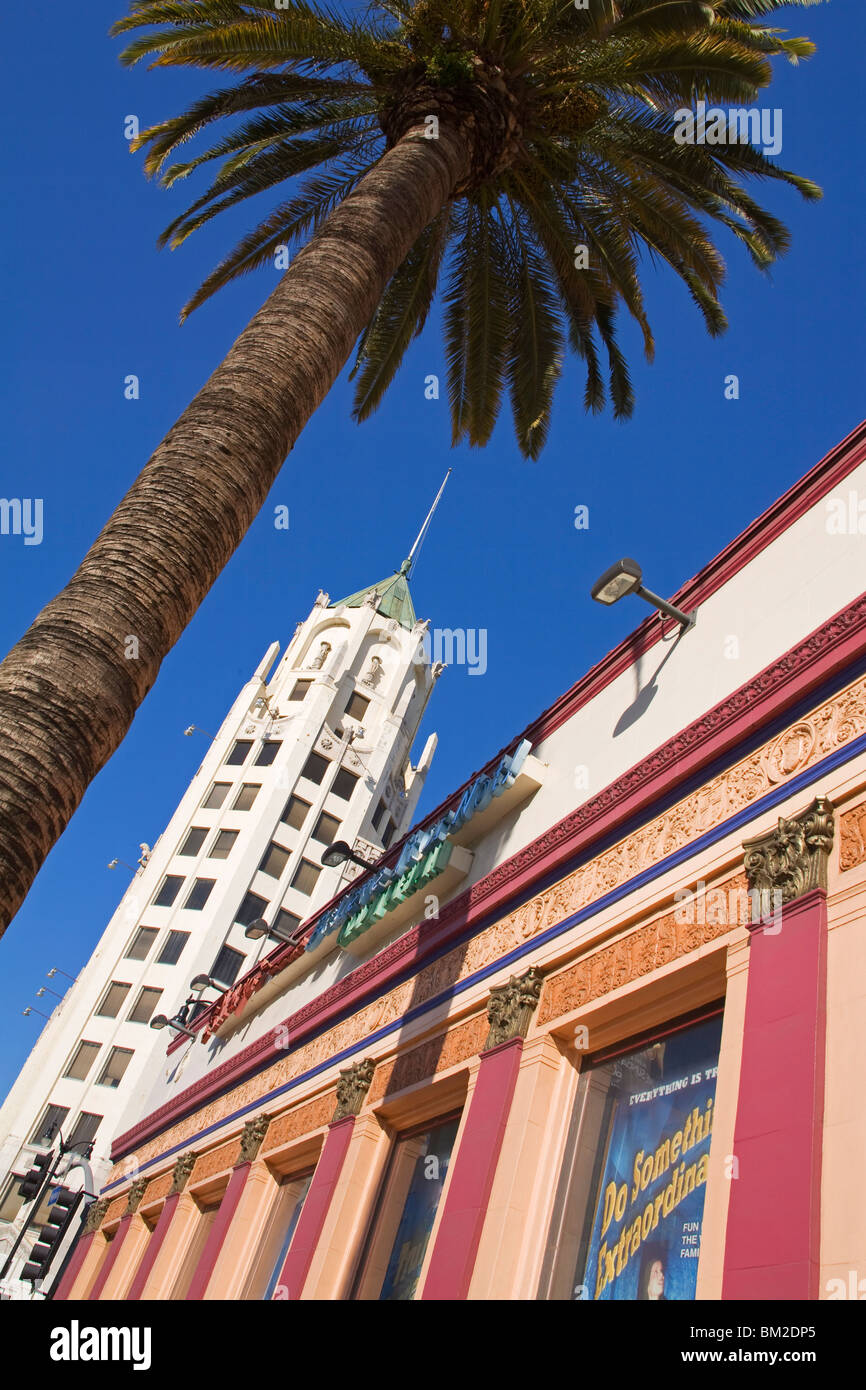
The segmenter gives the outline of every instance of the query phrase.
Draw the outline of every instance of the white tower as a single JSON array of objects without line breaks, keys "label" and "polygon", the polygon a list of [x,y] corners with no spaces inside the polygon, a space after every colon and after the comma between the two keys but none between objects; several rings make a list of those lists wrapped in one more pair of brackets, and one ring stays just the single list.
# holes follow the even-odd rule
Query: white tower
[{"label": "white tower", "polygon": [[[163,834],[150,852],[144,845],[140,865],[87,965],[53,1013],[0,1110],[0,1268],[20,1228],[35,1215],[17,1196],[18,1181],[57,1131],[84,1149],[91,1140],[96,1191],[108,1171],[110,1145],[156,1054],[163,1059],[166,1035],[150,1031],[151,1018],[178,1014],[198,973],[229,987],[272,944],[263,928],[287,937],[361,869],[350,863],[331,868],[322,866],[322,852],[335,840],[345,840],[363,859],[374,859],[409,827],[437,743],[430,735],[416,767],[410,762],[410,751],[440,667],[430,664],[425,624],[415,617],[407,579],[433,510],[408,558],[395,574],[334,604],[322,592],[278,662],[275,642],[239,693]],[[34,1228],[22,1242],[5,1282],[15,1279],[37,1234]]]}]

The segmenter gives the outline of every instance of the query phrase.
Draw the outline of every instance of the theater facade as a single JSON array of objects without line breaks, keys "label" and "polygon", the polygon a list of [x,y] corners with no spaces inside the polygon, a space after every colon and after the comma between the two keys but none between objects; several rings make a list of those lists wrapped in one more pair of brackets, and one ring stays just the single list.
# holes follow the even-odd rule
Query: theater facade
[{"label": "theater facade", "polygon": [[433,812],[220,997],[170,1042],[150,1092],[113,1146],[113,1166],[55,1297],[94,1300],[810,1300],[851,1297],[851,1271],[866,1270],[866,1209],[859,1199],[866,1145],[866,665],[866,538],[857,524],[866,490],[866,426],[858,428],[679,591],[673,602],[698,618],[689,631],[655,613]]}]

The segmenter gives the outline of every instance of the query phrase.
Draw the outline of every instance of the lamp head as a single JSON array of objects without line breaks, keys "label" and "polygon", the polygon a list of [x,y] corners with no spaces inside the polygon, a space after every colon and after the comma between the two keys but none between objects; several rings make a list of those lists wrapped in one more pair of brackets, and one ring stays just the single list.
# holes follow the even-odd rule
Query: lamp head
[{"label": "lamp head", "polygon": [[634,560],[626,557],[620,560],[606,570],[592,587],[591,596],[594,600],[607,605],[611,605],[641,586],[642,572],[640,565]]},{"label": "lamp head", "polygon": [[262,918],[257,918],[248,924],[245,930],[245,938],[253,941],[258,940],[269,934],[270,929],[266,921]]},{"label": "lamp head", "polygon": [[150,1028],[158,1031],[166,1028],[169,1024],[169,1019],[164,1014],[158,1014],[151,1019],[149,1024]]},{"label": "lamp head", "polygon": [[322,864],[326,867],[336,867],[353,857],[353,852],[346,841],[335,841],[322,854]]}]

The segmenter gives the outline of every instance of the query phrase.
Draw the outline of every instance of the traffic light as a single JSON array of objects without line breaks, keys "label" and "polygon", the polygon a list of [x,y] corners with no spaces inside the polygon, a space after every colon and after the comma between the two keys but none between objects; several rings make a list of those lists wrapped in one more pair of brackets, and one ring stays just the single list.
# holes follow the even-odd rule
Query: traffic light
[{"label": "traffic light", "polygon": [[21,1181],[19,1185],[19,1194],[26,1202],[36,1197],[50,1168],[54,1158],[53,1150],[47,1153],[35,1155],[33,1167]]},{"label": "traffic light", "polygon": [[42,1226],[38,1240],[30,1252],[30,1259],[21,1272],[21,1279],[35,1281],[45,1277],[56,1254],[63,1237],[71,1223],[83,1195],[81,1191],[73,1192],[63,1186],[55,1190],[50,1207],[50,1220]]}]

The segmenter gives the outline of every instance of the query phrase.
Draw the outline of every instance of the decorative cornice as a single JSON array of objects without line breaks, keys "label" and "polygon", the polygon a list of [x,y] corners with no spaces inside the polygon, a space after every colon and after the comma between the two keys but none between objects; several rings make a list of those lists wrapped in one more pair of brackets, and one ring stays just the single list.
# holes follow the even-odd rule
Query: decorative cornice
[{"label": "decorative cornice", "polygon": [[[420,923],[286,1019],[284,1026],[296,1046],[388,988],[407,970],[417,972],[428,958],[437,955],[515,896],[578,855],[590,856],[593,843],[611,837],[617,828],[643,812],[649,821],[652,806],[707,765],[734,753],[743,740],[756,745],[762,728],[861,657],[866,647],[866,598],[866,593],[629,771],[442,908],[439,919]],[[117,1158],[278,1057],[273,1030],[268,1032],[116,1139],[112,1152]],[[269,975],[283,969],[302,949],[279,948],[267,958]],[[785,780],[785,769],[780,767],[777,780]]]},{"label": "decorative cornice", "polygon": [[367,1058],[349,1067],[340,1071],[340,1079],[337,1085],[337,1102],[332,1119],[332,1123],[350,1116],[358,1115],[371,1084],[376,1064],[375,1058]]},{"label": "decorative cornice", "polygon": [[267,1134],[270,1118],[267,1114],[262,1114],[245,1122],[240,1139],[240,1152],[235,1167],[248,1163],[252,1163],[256,1157]]},{"label": "decorative cornice", "polygon": [[137,1210],[144,1196],[147,1187],[150,1180],[147,1176],[142,1176],[135,1180],[132,1184],[127,1195],[126,1215],[133,1215]]},{"label": "decorative cornice", "polygon": [[817,888],[827,890],[827,866],[834,839],[834,808],[826,798],[819,797],[805,810],[798,815],[788,819],[780,817],[775,828],[762,836],[744,842],[745,866],[750,892],[762,895],[780,891],[782,904],[792,902],[805,893]]},{"label": "decorative cornice", "polygon": [[83,1234],[93,1234],[98,1230],[107,1212],[112,1200],[109,1196],[98,1199],[92,1203],[88,1210],[83,1229]]},{"label": "decorative cornice", "polygon": [[182,1193],[190,1177],[198,1157],[197,1151],[191,1150],[182,1155],[176,1160],[172,1173],[172,1180],[170,1195]]},{"label": "decorative cornice", "polygon": [[543,982],[543,974],[538,968],[532,967],[520,976],[511,976],[507,982],[491,989],[486,1011],[490,1025],[483,1052],[518,1037],[525,1038],[534,1012],[538,1004]]}]

